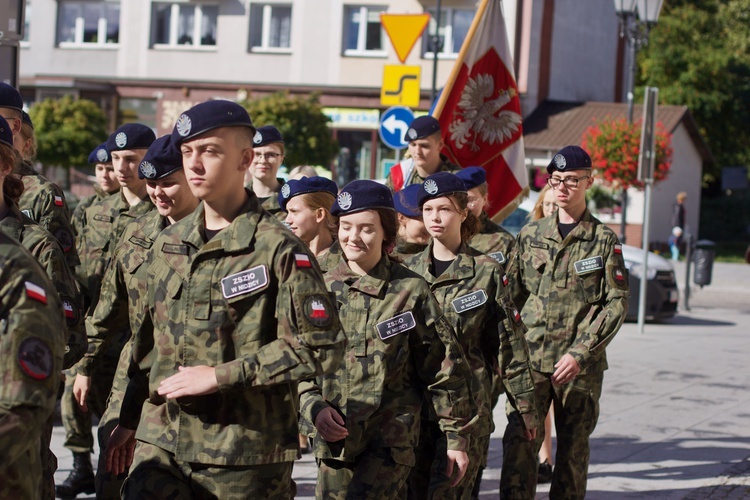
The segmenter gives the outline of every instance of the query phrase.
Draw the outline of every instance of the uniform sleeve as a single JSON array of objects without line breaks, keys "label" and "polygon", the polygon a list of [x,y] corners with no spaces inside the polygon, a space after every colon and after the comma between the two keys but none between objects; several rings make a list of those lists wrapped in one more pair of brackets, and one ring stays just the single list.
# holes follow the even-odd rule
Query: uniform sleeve
[{"label": "uniform sleeve", "polygon": [[0,472],[24,453],[38,453],[42,429],[53,411],[58,388],[64,348],[64,335],[61,327],[63,319],[62,306],[51,284],[41,277],[7,268],[3,262],[0,271],[0,362],[2,369],[0,376],[0,465]]},{"label": "uniform sleeve", "polygon": [[[286,382],[303,380],[334,371],[342,358],[345,336],[340,326],[338,316],[315,259],[303,246],[287,245],[276,256],[274,268],[279,284],[276,302],[277,322],[277,338],[260,348],[257,352],[217,366],[216,377],[221,391],[239,390],[247,387],[273,385]],[[303,253],[309,257],[312,267],[299,268],[295,256]]]},{"label": "uniform sleeve", "polygon": [[436,414],[440,428],[446,434],[448,450],[468,451],[470,434],[478,414],[476,404],[472,396],[468,381],[472,378],[469,365],[454,331],[440,309],[438,304],[432,295],[427,295],[423,300],[421,313],[422,317],[416,321],[423,326],[419,328],[416,338],[417,345],[413,345],[415,363],[420,377],[426,389],[427,394]]},{"label": "uniform sleeve", "polygon": [[51,189],[40,192],[38,199],[41,206],[39,213],[38,223],[55,237],[65,253],[66,261],[71,269],[75,268],[80,262],[75,244],[75,240],[70,220],[70,215],[64,195],[61,189],[55,185],[51,185]]},{"label": "uniform sleeve", "polygon": [[510,298],[513,304],[517,307],[519,311],[522,310],[530,294],[526,288],[524,283],[523,266],[520,259],[523,249],[521,237],[523,233],[522,231],[517,237],[515,244],[513,245],[509,254],[505,265],[506,275],[509,281]]},{"label": "uniform sleeve", "polygon": [[589,328],[584,332],[579,332],[578,340],[569,352],[576,360],[583,369],[593,357],[602,353],[619,330],[627,314],[629,293],[628,281],[620,244],[618,243],[614,234],[607,234],[605,268],[605,273],[599,285],[601,298],[599,304],[592,308],[588,314],[592,315]]}]

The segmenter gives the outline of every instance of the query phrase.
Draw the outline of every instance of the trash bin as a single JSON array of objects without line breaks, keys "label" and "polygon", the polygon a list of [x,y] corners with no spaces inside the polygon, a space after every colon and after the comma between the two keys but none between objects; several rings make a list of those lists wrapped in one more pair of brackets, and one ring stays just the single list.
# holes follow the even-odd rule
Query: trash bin
[{"label": "trash bin", "polygon": [[701,286],[707,285],[711,284],[712,278],[712,271],[715,254],[715,242],[708,240],[698,240],[695,244],[695,249],[693,254],[693,258],[695,267],[694,272],[694,283]]}]

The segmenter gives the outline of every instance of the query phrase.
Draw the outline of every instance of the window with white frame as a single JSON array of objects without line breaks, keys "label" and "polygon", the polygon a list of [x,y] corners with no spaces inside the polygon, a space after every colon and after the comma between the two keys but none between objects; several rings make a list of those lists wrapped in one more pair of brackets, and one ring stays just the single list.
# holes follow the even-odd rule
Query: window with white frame
[{"label": "window with white frame", "polygon": [[57,45],[62,47],[80,45],[111,45],[119,43],[120,16],[120,1],[75,1],[59,0],[58,5]]},{"label": "window with white frame", "polygon": [[[438,31],[439,41],[438,58],[456,58],[467,35],[475,14],[475,9],[470,9],[442,8],[440,16],[440,26]],[[433,52],[433,41],[435,30],[437,10],[433,9],[427,9],[430,16],[429,24],[422,37],[422,55],[427,58],[434,57]]]},{"label": "window with white frame", "polygon": [[151,47],[205,47],[212,48],[216,46],[217,34],[218,4],[172,3],[154,2],[152,8]]},{"label": "window with white frame", "polygon": [[386,11],[386,6],[345,6],[344,16],[343,45],[343,53],[347,56],[387,56],[384,45],[384,34],[380,20],[380,14]]},{"label": "window with white frame", "polygon": [[292,9],[291,5],[277,4],[257,4],[253,3],[250,10],[250,50],[254,52],[289,52],[291,45],[291,25]]}]

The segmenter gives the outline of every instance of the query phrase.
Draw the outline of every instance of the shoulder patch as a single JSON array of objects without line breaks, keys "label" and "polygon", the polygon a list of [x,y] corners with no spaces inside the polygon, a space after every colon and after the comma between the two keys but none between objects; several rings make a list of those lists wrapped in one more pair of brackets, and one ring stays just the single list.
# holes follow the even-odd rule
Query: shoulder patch
[{"label": "shoulder patch", "polygon": [[305,298],[302,305],[302,311],[305,318],[309,323],[317,327],[322,328],[330,326],[333,321],[331,306],[327,298],[321,294],[312,294]]},{"label": "shoulder patch", "polygon": [[455,312],[459,314],[483,305],[487,302],[487,297],[486,293],[483,289],[481,290],[475,291],[457,298],[452,301],[451,304]]},{"label": "shoulder patch", "polygon": [[626,286],[627,280],[625,273],[621,268],[615,267],[612,271],[612,277],[616,285],[622,287]]},{"label": "shoulder patch", "polygon": [[53,358],[51,350],[47,344],[40,339],[35,337],[30,337],[23,340],[20,345],[18,351],[18,361],[22,372],[31,378],[38,381],[45,380],[52,374],[53,366]]},{"label": "shoulder patch", "polygon": [[78,312],[76,306],[69,298],[61,297],[64,309],[64,315],[69,325],[73,326],[77,324],[78,320]]},{"label": "shoulder patch", "polygon": [[505,256],[504,256],[503,252],[499,251],[497,252],[489,253],[488,256],[494,259],[500,263],[500,264],[504,264],[506,260]]},{"label": "shoulder patch", "polygon": [[297,268],[311,268],[312,264],[310,258],[307,254],[301,253],[294,253]]},{"label": "shoulder patch", "polygon": [[574,264],[575,269],[576,273],[580,275],[592,272],[603,268],[603,258],[600,256],[593,257],[577,261]]},{"label": "shoulder patch", "polygon": [[140,238],[134,235],[129,238],[129,242],[146,249],[150,249],[153,243],[143,238]]},{"label": "shoulder patch", "polygon": [[533,248],[549,249],[549,245],[546,243],[533,240],[529,242],[529,245]]},{"label": "shoulder patch", "polygon": [[509,281],[506,274],[505,273],[502,277],[502,282],[505,287],[507,287],[509,283]]},{"label": "shoulder patch", "polygon": [[181,255],[188,255],[188,249],[187,245],[181,244],[174,244],[164,243],[162,247],[162,252],[165,253]]},{"label": "shoulder patch", "polygon": [[26,280],[25,285],[26,292],[28,297],[41,303],[46,304],[47,302],[47,297],[46,290],[40,286]]},{"label": "shoulder patch", "polygon": [[514,322],[518,325],[520,325],[521,321],[521,316],[520,312],[516,309],[514,308],[512,311],[512,315]]},{"label": "shoulder patch", "polygon": [[93,220],[109,223],[113,223],[113,217],[101,214],[98,214],[94,215]]},{"label": "shoulder patch", "polygon": [[64,252],[67,252],[73,248],[74,244],[74,240],[72,235],[70,231],[65,228],[57,228],[52,234],[61,246]]},{"label": "shoulder patch", "polygon": [[380,338],[384,340],[414,328],[416,324],[414,317],[411,311],[410,311],[397,315],[376,325],[377,330]]},{"label": "shoulder patch", "polygon": [[268,284],[268,273],[265,265],[261,265],[227,276],[221,280],[222,293],[225,299],[231,298],[237,296],[246,294],[264,287]]}]

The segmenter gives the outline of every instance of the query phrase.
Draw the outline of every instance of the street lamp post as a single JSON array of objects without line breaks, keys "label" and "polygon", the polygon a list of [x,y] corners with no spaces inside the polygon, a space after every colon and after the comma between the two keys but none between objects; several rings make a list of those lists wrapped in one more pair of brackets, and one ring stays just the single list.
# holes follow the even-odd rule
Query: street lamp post
[{"label": "street lamp post", "polygon": [[[636,62],[637,51],[647,44],[650,30],[656,23],[662,7],[663,0],[614,0],[616,13],[620,22],[620,37],[625,38],[628,45],[628,54],[630,69],[628,77],[627,112],[628,123],[632,124],[633,120],[634,96],[634,89],[637,69]],[[628,198],[626,189],[623,188],[621,198],[622,207],[621,214],[620,239],[622,243],[626,243],[626,222]]]}]

